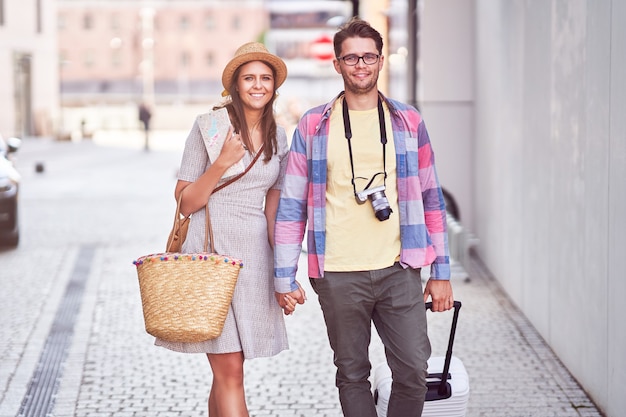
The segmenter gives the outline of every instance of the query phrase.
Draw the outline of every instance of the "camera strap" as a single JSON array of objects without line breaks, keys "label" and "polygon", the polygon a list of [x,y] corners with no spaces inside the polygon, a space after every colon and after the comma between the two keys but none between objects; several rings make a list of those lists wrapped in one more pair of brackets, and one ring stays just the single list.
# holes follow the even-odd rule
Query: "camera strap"
[{"label": "camera strap", "polygon": [[[343,106],[343,114],[344,130],[348,145],[352,176],[352,183],[355,195],[357,194],[355,182],[355,178],[353,158],[351,143],[352,136],[348,105],[344,95]],[[383,184],[386,185],[386,180],[387,176],[386,169],[386,144],[387,142],[386,127],[381,97],[378,95],[378,103],[377,105],[378,109],[380,136],[380,140],[382,145],[383,163],[383,173],[384,175]],[[371,179],[364,189],[368,189],[374,180],[376,176],[381,173],[376,173]]]}]

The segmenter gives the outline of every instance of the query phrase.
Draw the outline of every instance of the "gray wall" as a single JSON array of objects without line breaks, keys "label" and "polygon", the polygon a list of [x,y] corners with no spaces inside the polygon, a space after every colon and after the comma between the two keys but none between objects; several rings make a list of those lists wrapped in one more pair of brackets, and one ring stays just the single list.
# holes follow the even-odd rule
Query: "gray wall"
[{"label": "gray wall", "polygon": [[[443,92],[425,93],[424,115],[437,153],[442,181],[467,181],[471,196],[462,198],[462,211],[471,215],[463,221],[480,240],[476,248],[482,260],[592,398],[610,416],[622,416],[626,407],[626,326],[623,321],[626,286],[626,2],[619,0],[508,0],[425,0],[422,19],[437,18],[441,8],[465,24],[449,25],[447,21],[431,22],[421,35],[422,43],[448,52],[433,55],[424,63],[422,85],[442,83],[437,77],[465,80],[468,70],[474,75],[462,91],[472,91],[466,113],[472,114],[471,122],[459,119],[455,113],[436,105]],[[445,56],[468,53],[458,46],[472,49],[473,60],[463,60],[453,76],[435,68],[448,65]],[[468,165],[449,166],[459,155],[447,149],[456,147],[467,151]],[[466,136],[460,134],[470,122],[472,127]]]},{"label": "gray wall", "polygon": [[474,209],[472,202],[474,193],[472,179],[474,112],[474,72],[475,52],[474,40],[473,1],[463,0],[426,0],[420,13],[419,76],[419,106],[424,116],[426,125],[434,145],[438,174],[445,189],[453,194],[456,201],[462,208],[460,219],[469,229],[473,228]]}]

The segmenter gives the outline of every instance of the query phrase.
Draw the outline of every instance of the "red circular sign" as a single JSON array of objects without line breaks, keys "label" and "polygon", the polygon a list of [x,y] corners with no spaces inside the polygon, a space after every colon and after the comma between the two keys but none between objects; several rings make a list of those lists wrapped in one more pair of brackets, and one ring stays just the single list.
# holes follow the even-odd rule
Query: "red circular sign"
[{"label": "red circular sign", "polygon": [[320,60],[331,60],[334,56],[334,51],[333,42],[331,38],[327,35],[322,35],[314,40],[311,44],[309,51],[311,56]]}]

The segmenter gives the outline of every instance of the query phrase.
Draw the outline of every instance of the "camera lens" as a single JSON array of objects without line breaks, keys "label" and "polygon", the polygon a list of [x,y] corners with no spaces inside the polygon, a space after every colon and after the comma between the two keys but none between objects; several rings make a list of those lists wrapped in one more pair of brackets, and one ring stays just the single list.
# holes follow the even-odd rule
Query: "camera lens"
[{"label": "camera lens", "polygon": [[389,205],[389,203],[383,191],[379,191],[370,195],[370,197],[374,211],[375,211],[375,215],[379,221],[387,220],[392,212],[392,210]]},{"label": "camera lens", "polygon": [[379,221],[383,221],[388,219],[389,218],[392,211],[388,206],[387,208],[383,209],[380,210],[375,212],[375,215]]}]

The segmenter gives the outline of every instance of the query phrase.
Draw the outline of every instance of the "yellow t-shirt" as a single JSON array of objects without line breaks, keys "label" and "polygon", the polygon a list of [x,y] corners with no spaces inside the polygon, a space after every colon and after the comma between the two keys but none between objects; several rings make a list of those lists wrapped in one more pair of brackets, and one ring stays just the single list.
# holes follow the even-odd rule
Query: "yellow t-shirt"
[{"label": "yellow t-shirt", "polygon": [[[387,135],[386,154],[386,166],[387,174],[385,194],[392,210],[390,217],[382,222],[377,219],[370,199],[361,205],[357,203],[351,181],[352,177],[349,153],[348,142],[345,136],[342,107],[343,100],[337,100],[331,113],[327,160],[328,164],[326,198],[326,233],[325,270],[334,272],[349,271],[374,270],[389,267],[399,259],[401,246],[400,241],[400,220],[397,195],[395,151],[389,109],[383,103]],[[351,141],[357,192],[362,191],[375,174],[383,171],[383,157],[379,123],[378,108],[364,111],[349,110],[350,123],[352,134]],[[369,189],[383,184],[384,175],[377,175]]]}]

